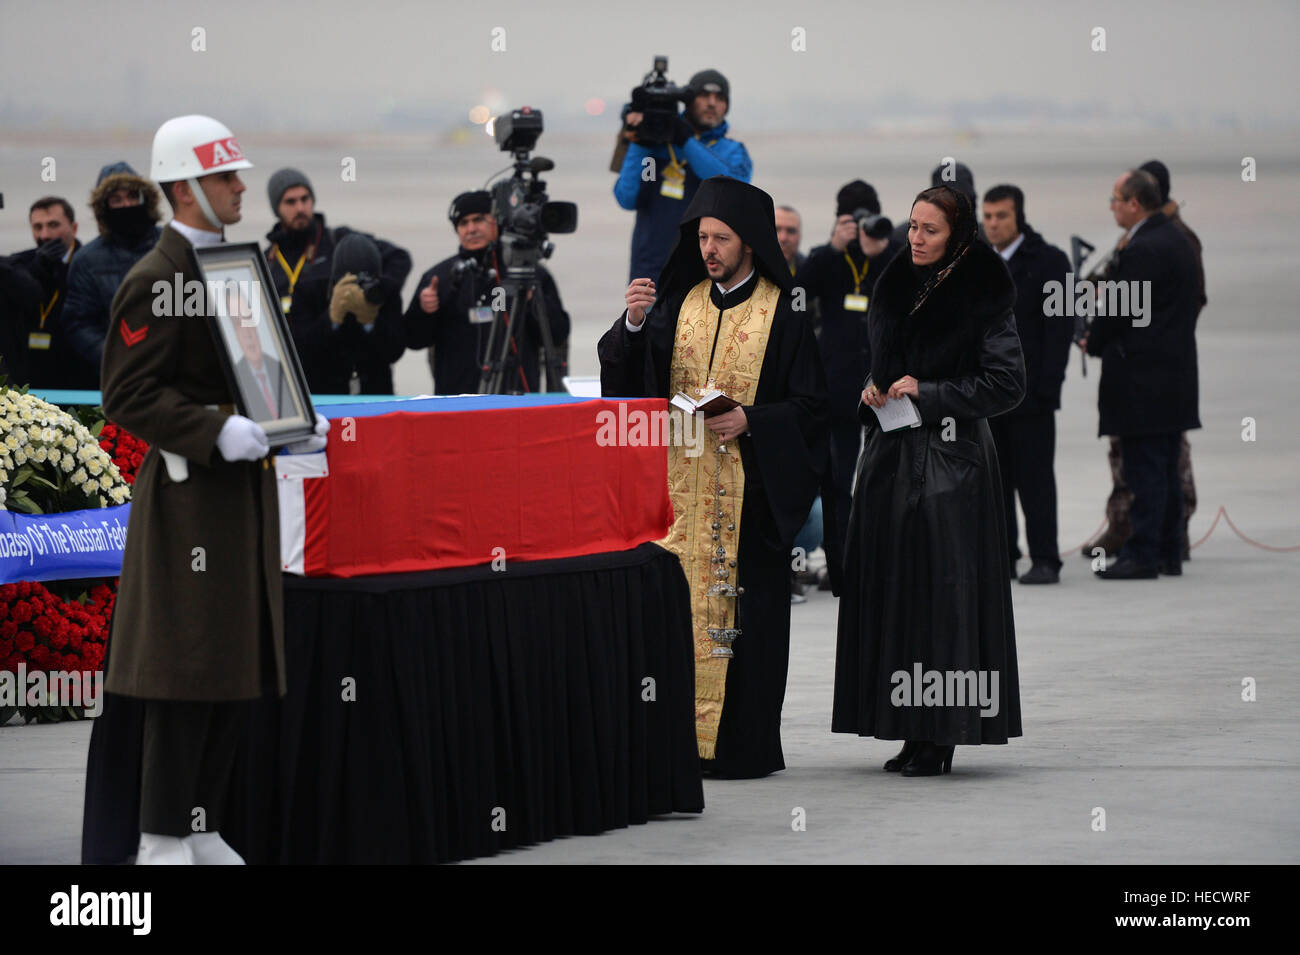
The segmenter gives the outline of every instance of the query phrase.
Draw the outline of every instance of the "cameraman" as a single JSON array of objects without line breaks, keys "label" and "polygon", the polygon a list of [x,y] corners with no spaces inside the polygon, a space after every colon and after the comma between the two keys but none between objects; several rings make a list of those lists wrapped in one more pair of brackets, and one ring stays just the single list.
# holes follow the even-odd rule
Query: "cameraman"
[{"label": "cameraman", "polygon": [[[421,276],[414,296],[405,314],[406,347],[413,349],[431,348],[429,359],[437,395],[479,393],[483,365],[490,357],[485,354],[494,321],[506,319],[492,309],[495,289],[500,285],[497,249],[498,225],[491,213],[492,195],[485,190],[459,194],[450,205],[449,216],[460,242],[457,254],[435,265]],[[507,358],[506,389],[513,392],[530,392],[538,390],[538,350],[542,339],[531,302],[521,333],[512,344]],[[551,274],[539,264],[537,269],[555,347],[564,353],[571,323]],[[551,389],[559,387],[560,382],[547,382]]]},{"label": "cameraman", "polygon": [[[677,118],[672,142],[665,145],[641,145],[636,136],[644,114],[629,110],[625,112],[623,136],[630,142],[613,192],[621,208],[636,211],[629,278],[657,278],[677,238],[681,217],[703,179],[723,174],[749,183],[753,165],[743,143],[726,138],[729,126],[725,120],[730,101],[728,80],[718,71],[709,69],[693,75],[687,88],[686,108]],[[644,161],[648,156],[654,160],[651,170],[643,176]]]},{"label": "cameraman", "polygon": [[[891,223],[883,217],[875,188],[861,180],[853,180],[836,193],[836,217],[829,243],[812,250],[795,278],[795,286],[803,288],[809,301],[815,303],[822,319],[818,343],[827,377],[831,428],[832,475],[836,497],[836,526],[825,531],[838,533],[841,544],[847,527],[854,471],[858,455],[861,432],[857,411],[861,392],[870,367],[866,321],[868,304],[879,275],[902,247],[890,235]],[[859,226],[865,222],[874,237]]]}]

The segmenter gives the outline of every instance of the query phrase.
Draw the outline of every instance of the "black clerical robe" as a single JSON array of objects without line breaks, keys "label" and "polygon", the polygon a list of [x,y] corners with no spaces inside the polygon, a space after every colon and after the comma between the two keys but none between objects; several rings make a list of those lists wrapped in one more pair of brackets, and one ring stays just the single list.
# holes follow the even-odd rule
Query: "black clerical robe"
[{"label": "black clerical robe", "polygon": [[[721,777],[757,777],[785,768],[780,738],[780,721],[789,657],[791,550],[821,484],[827,461],[828,419],[826,381],[813,333],[804,313],[792,311],[789,293],[781,291],[772,319],[753,401],[744,406],[749,432],[736,441],[743,467],[744,481],[736,581],[745,592],[737,599],[736,624],[743,632],[732,647],[735,654],[727,666],[725,700],[718,729],[715,756],[705,766]],[[679,315],[690,288],[667,294],[650,310],[640,332],[627,329],[625,312],[598,343],[603,396],[609,397],[669,397],[674,342]],[[710,287],[710,304],[721,312],[740,305],[755,293],[759,272],[724,297],[715,284]],[[706,455],[717,441],[705,440]]]}]

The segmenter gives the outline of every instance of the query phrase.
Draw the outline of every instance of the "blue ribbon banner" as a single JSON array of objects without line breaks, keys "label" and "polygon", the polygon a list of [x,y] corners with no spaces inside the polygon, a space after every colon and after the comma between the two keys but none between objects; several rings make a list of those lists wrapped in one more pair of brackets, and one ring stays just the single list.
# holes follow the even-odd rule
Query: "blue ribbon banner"
[{"label": "blue ribbon banner", "polygon": [[131,504],[42,515],[31,515],[0,510],[0,583],[118,576],[120,572]]}]

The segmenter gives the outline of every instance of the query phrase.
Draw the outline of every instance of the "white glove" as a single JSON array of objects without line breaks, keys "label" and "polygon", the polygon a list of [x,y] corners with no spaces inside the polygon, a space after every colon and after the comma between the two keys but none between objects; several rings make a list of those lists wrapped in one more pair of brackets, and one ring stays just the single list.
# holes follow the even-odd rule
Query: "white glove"
[{"label": "white glove", "polygon": [[264,429],[250,419],[240,415],[232,414],[227,418],[217,438],[217,447],[223,458],[229,462],[244,461],[255,461],[265,457],[269,452],[269,442]]},{"label": "white glove", "polygon": [[327,445],[327,435],[330,428],[329,420],[316,412],[316,419],[313,436],[289,445],[285,447],[284,452],[291,454],[303,454],[323,451]]}]

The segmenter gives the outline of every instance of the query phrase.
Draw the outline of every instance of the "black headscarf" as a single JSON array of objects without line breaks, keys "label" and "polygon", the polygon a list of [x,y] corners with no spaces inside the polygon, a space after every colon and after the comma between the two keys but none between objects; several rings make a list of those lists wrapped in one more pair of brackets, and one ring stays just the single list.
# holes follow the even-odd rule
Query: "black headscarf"
[{"label": "black headscarf", "polygon": [[[948,185],[943,185],[932,188],[944,189],[956,199],[957,216],[946,244],[944,255],[935,263],[919,266],[912,263],[909,250],[909,263],[918,281],[918,287],[911,310],[913,314],[937,286],[947,279],[963,260],[978,236],[978,229],[972,205],[965,193]],[[918,197],[917,201],[928,201]]]},{"label": "black headscarf", "polygon": [[708,276],[698,245],[698,223],[703,216],[718,218],[727,224],[753,252],[755,269],[787,293],[792,289],[792,278],[777,239],[774,216],[774,203],[769,194],[754,186],[731,177],[715,176],[703,181],[683,217],[677,242],[662,271],[657,285],[658,297],[662,299],[685,292]]}]

